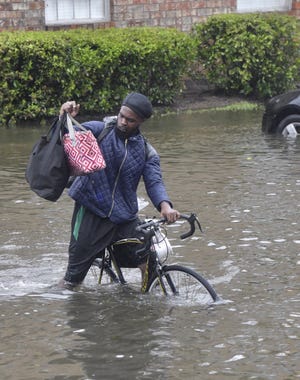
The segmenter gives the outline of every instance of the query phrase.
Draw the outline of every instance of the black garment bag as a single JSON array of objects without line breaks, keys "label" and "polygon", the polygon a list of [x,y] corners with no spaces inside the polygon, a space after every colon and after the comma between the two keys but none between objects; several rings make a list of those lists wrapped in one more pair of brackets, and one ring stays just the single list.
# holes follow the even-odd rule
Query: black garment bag
[{"label": "black garment bag", "polygon": [[34,146],[29,159],[25,173],[25,177],[30,186],[31,190],[44,199],[55,202],[60,197],[69,180],[69,170],[63,147],[61,140],[66,122],[66,113],[59,120],[58,116],[54,121],[46,135],[41,136],[38,142]]}]

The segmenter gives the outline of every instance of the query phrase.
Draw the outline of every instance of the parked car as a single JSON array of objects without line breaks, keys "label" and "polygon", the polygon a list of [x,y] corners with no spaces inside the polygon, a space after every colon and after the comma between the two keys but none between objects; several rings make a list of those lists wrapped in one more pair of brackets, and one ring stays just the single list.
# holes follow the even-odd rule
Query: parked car
[{"label": "parked car", "polygon": [[300,89],[296,89],[298,90],[289,91],[280,95],[276,96],[272,98],[266,103],[265,110],[262,121],[262,131],[266,133],[270,133],[281,134],[285,136],[296,137],[300,132]]}]

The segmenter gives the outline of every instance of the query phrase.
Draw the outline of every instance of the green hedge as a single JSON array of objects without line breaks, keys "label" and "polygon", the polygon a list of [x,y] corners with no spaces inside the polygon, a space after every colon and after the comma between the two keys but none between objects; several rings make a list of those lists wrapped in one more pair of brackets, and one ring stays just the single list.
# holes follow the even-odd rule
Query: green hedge
[{"label": "green hedge", "polygon": [[95,113],[103,115],[117,110],[123,97],[130,91],[138,91],[148,95],[154,105],[163,105],[171,103],[182,87],[182,78],[185,73],[194,50],[191,36],[173,29],[147,28],[135,28],[115,29],[101,30],[77,30],[54,32],[34,32],[0,33],[0,126],[20,120],[44,118],[56,114],[61,103],[69,99],[78,100],[84,113]]},{"label": "green hedge", "polygon": [[231,14],[229,15],[219,15],[209,18],[207,22],[194,25],[192,32],[193,37],[197,42],[197,57],[203,68],[208,80],[218,88],[230,94],[235,93],[247,95],[253,95],[259,98],[266,98],[282,92],[292,87],[299,78],[299,41],[296,22],[294,17],[277,14]]},{"label": "green hedge", "polygon": [[[149,96],[154,105],[169,105],[183,88],[183,77],[196,75],[194,68],[200,65],[204,70],[204,75],[208,81],[229,94],[235,93],[254,96],[258,98],[266,98],[292,88],[299,79],[299,38],[296,18],[277,14],[231,14],[213,16],[203,23],[194,25],[190,34],[167,28],[134,28],[94,30],[74,30],[54,32],[0,32],[0,126],[22,120],[47,118],[56,114],[61,103],[69,99],[73,99],[80,103],[83,113],[103,115],[116,112],[123,97],[130,91],[139,91]],[[197,63],[194,67],[191,62]]]}]

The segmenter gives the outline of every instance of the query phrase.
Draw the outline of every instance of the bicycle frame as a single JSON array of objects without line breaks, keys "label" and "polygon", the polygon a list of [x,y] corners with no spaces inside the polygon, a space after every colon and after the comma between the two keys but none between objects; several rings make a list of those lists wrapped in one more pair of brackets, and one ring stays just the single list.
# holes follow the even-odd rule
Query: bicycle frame
[{"label": "bicycle frame", "polygon": [[[143,233],[141,239],[135,238],[128,238],[120,240],[107,247],[102,259],[97,259],[100,270],[99,283],[100,284],[102,279],[103,271],[109,271],[109,275],[113,282],[117,282],[123,284],[127,284],[121,268],[116,261],[113,251],[113,247],[124,244],[132,243],[137,245],[143,245],[143,247],[136,252],[141,255],[145,252],[149,256],[149,251],[152,244],[152,238],[155,234],[155,231],[159,230],[162,224],[166,223],[166,219],[160,219],[156,220],[151,220],[141,224],[136,229],[137,231]],[[195,230],[195,226],[196,224],[202,233],[201,225],[195,213],[189,215],[181,214],[180,218],[187,220],[191,228],[187,232],[181,235],[180,238],[184,239],[194,234]],[[162,280],[163,266],[156,251],[151,250],[151,254],[155,255],[156,264],[155,271],[159,279],[160,284],[163,291],[166,295],[166,290]],[[166,276],[168,283],[171,288],[175,289],[170,276]],[[114,269],[116,273],[113,272],[112,265]]]}]

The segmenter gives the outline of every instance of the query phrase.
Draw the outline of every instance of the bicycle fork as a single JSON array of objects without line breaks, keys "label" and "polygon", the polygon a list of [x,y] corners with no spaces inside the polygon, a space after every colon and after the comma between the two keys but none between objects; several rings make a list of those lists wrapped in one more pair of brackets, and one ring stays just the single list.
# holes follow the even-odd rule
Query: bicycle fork
[{"label": "bicycle fork", "polygon": [[169,287],[172,292],[173,295],[177,295],[179,294],[173,282],[171,277],[168,273],[164,275],[162,275],[163,271],[160,271],[158,278],[160,286],[165,296],[168,296],[168,292],[165,284],[165,280],[166,280]]},{"label": "bicycle fork", "polygon": [[162,291],[165,296],[168,296],[168,292],[166,284],[169,287],[173,295],[177,295],[179,294],[170,275],[170,274],[164,272],[164,270],[160,264],[158,264],[157,269],[157,275],[158,281]]}]

